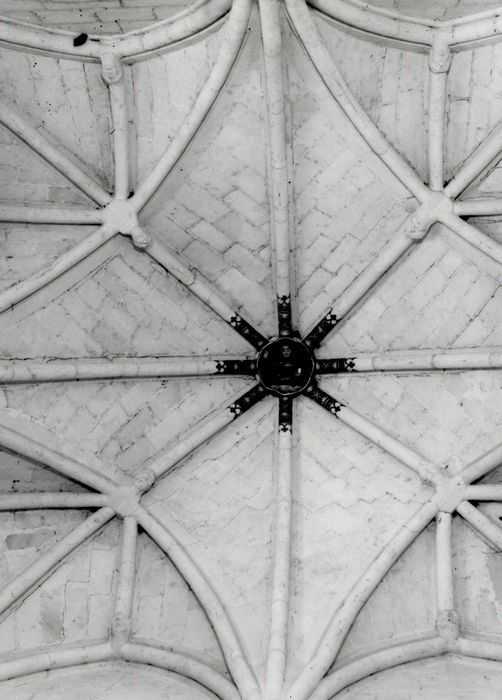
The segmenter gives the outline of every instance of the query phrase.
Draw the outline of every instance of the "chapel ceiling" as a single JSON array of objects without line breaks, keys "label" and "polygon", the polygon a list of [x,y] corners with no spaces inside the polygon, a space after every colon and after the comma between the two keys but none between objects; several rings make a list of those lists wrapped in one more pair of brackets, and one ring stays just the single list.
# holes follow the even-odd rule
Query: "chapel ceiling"
[{"label": "chapel ceiling", "polygon": [[328,0],[203,0],[188,8],[176,3],[111,3],[83,2],[77,13],[68,3],[33,0],[24,17],[6,0],[0,0],[1,179],[0,360],[0,503],[1,515],[0,674],[5,698],[57,700],[90,681],[99,700],[109,691],[147,700],[163,697],[288,700],[390,697],[400,663],[399,698],[449,697],[452,677],[462,678],[463,697],[497,698],[502,656],[501,527],[502,324],[500,312],[502,191],[499,71],[502,21],[489,2],[425,3],[417,21],[417,4]]}]

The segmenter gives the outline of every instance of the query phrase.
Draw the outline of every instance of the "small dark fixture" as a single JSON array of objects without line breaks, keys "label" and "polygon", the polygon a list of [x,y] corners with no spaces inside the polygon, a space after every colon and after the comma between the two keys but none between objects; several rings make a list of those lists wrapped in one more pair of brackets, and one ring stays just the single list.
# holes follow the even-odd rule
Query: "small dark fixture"
[{"label": "small dark fixture", "polygon": [[81,46],[87,42],[88,36],[86,33],[82,33],[75,37],[73,41],[73,45],[76,47]]}]

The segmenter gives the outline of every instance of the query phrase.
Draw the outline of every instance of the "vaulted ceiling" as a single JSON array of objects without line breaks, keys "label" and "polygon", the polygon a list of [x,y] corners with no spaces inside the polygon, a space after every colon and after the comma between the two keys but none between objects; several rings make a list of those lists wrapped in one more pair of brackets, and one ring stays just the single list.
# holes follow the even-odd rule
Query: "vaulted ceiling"
[{"label": "vaulted ceiling", "polygon": [[196,3],[117,1],[0,0],[0,136],[2,148],[0,175],[0,582],[0,695],[10,700],[126,699],[361,700],[496,700],[502,690],[502,442],[502,315],[500,311],[502,267],[501,99],[502,20],[494,2],[314,0],[200,0]]}]

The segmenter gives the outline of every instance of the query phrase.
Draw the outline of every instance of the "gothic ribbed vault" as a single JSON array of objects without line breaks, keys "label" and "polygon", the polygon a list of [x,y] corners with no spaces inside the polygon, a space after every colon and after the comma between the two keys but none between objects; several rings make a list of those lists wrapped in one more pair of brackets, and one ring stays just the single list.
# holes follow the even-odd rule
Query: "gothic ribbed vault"
[{"label": "gothic ribbed vault", "polygon": [[493,2],[364,2],[350,0],[200,0],[194,4],[132,0],[68,2],[0,0],[1,275],[0,280],[0,558],[0,693],[11,700],[78,698],[272,700],[499,698],[502,688],[502,470],[502,329],[500,309],[502,260],[501,104],[502,14]]}]

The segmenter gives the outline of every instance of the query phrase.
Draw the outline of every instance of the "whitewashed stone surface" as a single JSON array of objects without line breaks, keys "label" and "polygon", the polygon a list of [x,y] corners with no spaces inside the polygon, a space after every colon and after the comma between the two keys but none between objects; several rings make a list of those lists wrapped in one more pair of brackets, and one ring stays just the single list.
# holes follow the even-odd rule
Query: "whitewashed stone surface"
[{"label": "whitewashed stone surface", "polygon": [[[498,5],[490,0],[374,0],[362,15],[392,18],[394,30],[366,32],[363,19],[328,20],[298,0],[200,2],[195,10],[182,0],[0,0],[0,40],[0,136],[0,697],[9,700],[197,700],[210,697],[228,700],[495,700],[502,697],[502,312],[502,208],[500,123],[502,24],[497,14],[467,18]],[[256,369],[233,373],[226,362],[253,363],[259,346],[282,330],[277,296],[291,297],[292,329],[300,335],[322,333],[317,359],[352,359],[342,373],[315,376],[319,390],[293,400],[292,419],[279,412],[275,395],[249,407],[237,400],[256,386]],[[427,42],[411,46],[395,39],[400,26],[429,27],[440,45],[453,25],[473,32],[445,69],[444,129],[431,138],[429,91],[443,73],[430,69]],[[147,54],[126,48],[132,35],[144,42],[177,26],[186,38]],[[488,142],[493,148],[451,203],[445,185],[461,175]],[[152,172],[182,141],[176,157],[140,203]],[[110,226],[113,234],[66,266],[63,262]],[[494,450],[484,467],[459,486],[462,469]],[[389,269],[374,270],[397,240],[406,242]],[[75,50],[72,39],[78,34],[126,34],[111,40],[88,39]],[[339,0],[332,11],[353,12],[358,2]],[[333,332],[323,332],[340,308],[346,310]],[[441,172],[440,194],[432,192],[434,170]],[[242,319],[258,331],[251,343]],[[105,71],[89,50],[102,51]],[[374,371],[357,371],[371,356]],[[369,276],[366,293],[353,291]],[[33,44],[49,35],[42,53]],[[389,145],[377,142],[372,122]],[[401,361],[381,372],[377,363]],[[46,35],[44,27],[71,33]]]}]

